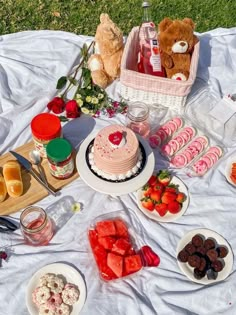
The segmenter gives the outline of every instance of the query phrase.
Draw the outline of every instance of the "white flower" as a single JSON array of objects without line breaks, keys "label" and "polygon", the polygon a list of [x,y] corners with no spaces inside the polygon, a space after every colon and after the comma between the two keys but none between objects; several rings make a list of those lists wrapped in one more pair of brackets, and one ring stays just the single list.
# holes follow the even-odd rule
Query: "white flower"
[{"label": "white flower", "polygon": [[87,89],[91,89],[91,88],[90,84],[88,87],[87,85]]},{"label": "white flower", "polygon": [[101,93],[98,94],[98,99],[103,99],[104,97],[105,96]]},{"label": "white flower", "polygon": [[85,107],[82,107],[81,110],[84,114],[89,114],[89,110]]},{"label": "white flower", "polygon": [[91,102],[92,99],[91,96],[87,96],[85,100],[87,101],[85,102],[89,102],[87,103]]},{"label": "white flower", "polygon": [[72,211],[75,212],[79,212],[81,210],[81,206],[80,203],[76,202],[78,203],[73,204],[71,208]]},{"label": "white flower", "polygon": [[80,94],[76,94],[76,100],[79,99],[83,98],[82,97],[82,95]]},{"label": "white flower", "polygon": [[98,104],[99,101],[98,100],[96,97],[92,97],[91,103],[94,104]]},{"label": "white flower", "polygon": [[83,100],[81,99],[76,99],[77,102],[80,107],[83,105]]}]

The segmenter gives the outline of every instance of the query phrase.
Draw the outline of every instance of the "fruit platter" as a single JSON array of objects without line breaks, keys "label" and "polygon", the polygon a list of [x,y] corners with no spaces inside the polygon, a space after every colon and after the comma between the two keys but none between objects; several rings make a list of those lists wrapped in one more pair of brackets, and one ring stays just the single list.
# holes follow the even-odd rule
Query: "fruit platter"
[{"label": "fruit platter", "polygon": [[212,230],[204,229],[196,229],[186,234],[180,241],[177,248],[177,261],[180,268],[185,275],[192,281],[203,284],[212,284],[226,279],[232,270],[233,262],[233,254],[229,243],[220,235]]},{"label": "fruit platter", "polygon": [[153,174],[148,181],[142,188],[138,190],[137,195],[137,199],[138,205],[140,209],[145,215],[154,220],[162,222],[171,222],[179,218],[184,214],[188,207],[189,201],[189,195],[188,190],[184,183],[177,177],[173,175],[167,170],[161,170],[158,172]]},{"label": "fruit platter", "polygon": [[236,157],[234,156],[235,157],[230,157],[227,162],[226,165],[225,175],[228,182],[234,186],[236,186]]}]

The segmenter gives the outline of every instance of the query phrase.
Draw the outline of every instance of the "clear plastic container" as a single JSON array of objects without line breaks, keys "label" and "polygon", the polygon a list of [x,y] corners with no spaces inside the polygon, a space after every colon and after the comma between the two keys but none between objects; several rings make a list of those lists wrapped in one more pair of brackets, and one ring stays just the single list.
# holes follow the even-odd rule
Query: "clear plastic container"
[{"label": "clear plastic container", "polygon": [[99,274],[101,279],[107,281],[123,278],[135,274],[142,269],[144,264],[140,249],[142,245],[140,238],[141,232],[140,227],[141,225],[136,216],[127,210],[121,210],[98,216],[91,224],[88,231],[88,238],[92,252],[98,268]]},{"label": "clear plastic container", "polygon": [[[185,111],[180,114],[173,111],[169,111],[164,118],[160,120],[160,125],[154,130],[149,138],[150,145],[154,148],[158,148],[160,152],[170,163],[170,167],[175,168],[183,168],[189,176],[203,176],[210,170],[216,167],[223,155],[227,152],[227,148],[231,146],[234,142],[235,135],[231,133],[231,127],[236,121],[235,111],[232,109],[232,101],[228,97],[219,100],[211,94],[207,87],[196,92],[188,102]],[[224,116],[221,112],[227,107],[231,108]],[[177,119],[181,119],[181,124],[176,126]],[[234,125],[234,131],[236,128]]]}]

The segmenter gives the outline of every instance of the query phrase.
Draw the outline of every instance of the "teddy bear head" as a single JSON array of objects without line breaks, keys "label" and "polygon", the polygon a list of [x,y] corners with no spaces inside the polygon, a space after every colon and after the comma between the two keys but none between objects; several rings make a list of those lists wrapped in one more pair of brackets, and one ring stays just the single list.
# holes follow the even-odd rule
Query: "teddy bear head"
[{"label": "teddy bear head", "polygon": [[159,33],[159,41],[161,50],[168,54],[168,55],[172,55],[176,53],[182,53],[184,54],[192,52],[194,46],[198,40],[194,34],[194,30],[195,26],[193,21],[189,18],[185,18],[182,20],[172,20],[169,18],[165,18],[160,22],[158,27]]},{"label": "teddy bear head", "polygon": [[123,35],[121,31],[113,21],[109,18],[108,14],[101,13],[100,18],[100,23],[97,27],[96,33],[95,36],[95,40],[101,55],[111,55],[115,53],[117,51],[123,48]]}]

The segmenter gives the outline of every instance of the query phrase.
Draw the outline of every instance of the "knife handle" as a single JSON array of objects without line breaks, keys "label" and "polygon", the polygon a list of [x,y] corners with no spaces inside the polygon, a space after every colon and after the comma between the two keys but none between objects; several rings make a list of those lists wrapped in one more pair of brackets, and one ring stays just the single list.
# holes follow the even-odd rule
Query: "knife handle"
[{"label": "knife handle", "polygon": [[29,171],[32,176],[47,190],[50,194],[54,196],[54,197],[58,195],[57,192],[54,191],[44,183],[42,179],[36,175],[36,173],[32,170]]}]

